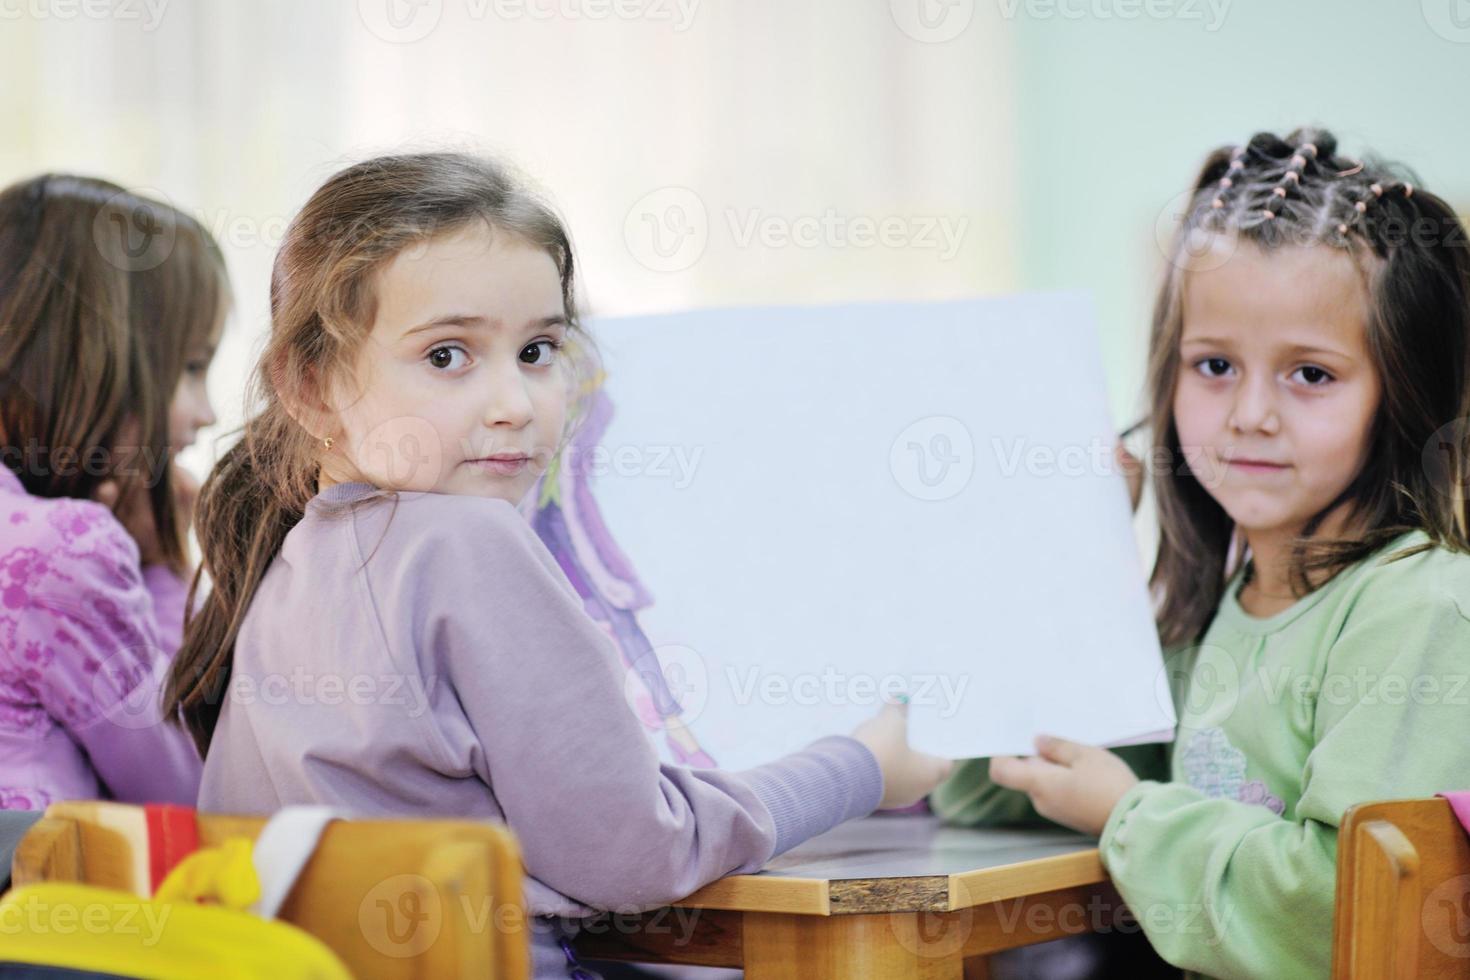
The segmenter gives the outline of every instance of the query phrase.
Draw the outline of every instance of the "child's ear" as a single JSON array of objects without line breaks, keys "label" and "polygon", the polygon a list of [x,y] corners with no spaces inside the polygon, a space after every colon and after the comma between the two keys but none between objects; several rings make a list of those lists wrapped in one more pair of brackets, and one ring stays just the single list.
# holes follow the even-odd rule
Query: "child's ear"
[{"label": "child's ear", "polygon": [[330,393],[324,390],[321,373],[315,365],[309,366],[300,371],[291,371],[286,362],[286,355],[280,354],[270,360],[267,366],[270,382],[288,414],[318,441],[341,430],[338,415],[330,402]]}]

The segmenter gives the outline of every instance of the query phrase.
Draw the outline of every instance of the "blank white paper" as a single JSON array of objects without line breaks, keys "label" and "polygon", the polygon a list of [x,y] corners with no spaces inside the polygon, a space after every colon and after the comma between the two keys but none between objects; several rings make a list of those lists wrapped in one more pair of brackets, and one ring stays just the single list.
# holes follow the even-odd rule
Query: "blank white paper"
[{"label": "blank white paper", "polygon": [[722,310],[595,321],[591,328],[603,355],[614,416],[590,464],[591,486],[605,522],[654,601],[637,612],[689,731],[721,767],[738,769],[770,760],[827,734],[848,732],[900,689],[910,698],[910,741],[921,750],[957,758],[1028,752],[1040,731],[1099,745],[1168,736],[1175,725],[1123,480],[1111,461],[1115,430],[1109,415],[1094,319],[1087,298],[1064,293],[948,302]]}]

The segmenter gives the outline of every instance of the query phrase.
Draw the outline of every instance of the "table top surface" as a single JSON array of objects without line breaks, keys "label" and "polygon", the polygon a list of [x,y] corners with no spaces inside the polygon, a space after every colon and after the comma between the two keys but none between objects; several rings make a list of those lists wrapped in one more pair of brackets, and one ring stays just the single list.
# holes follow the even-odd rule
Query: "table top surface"
[{"label": "table top surface", "polygon": [[852,821],[810,840],[771,861],[760,874],[731,876],[717,881],[677,904],[681,906],[826,915],[855,912],[950,911],[989,902],[1106,881],[1093,839],[1062,829],[977,829],[945,826],[934,816],[886,814]]}]

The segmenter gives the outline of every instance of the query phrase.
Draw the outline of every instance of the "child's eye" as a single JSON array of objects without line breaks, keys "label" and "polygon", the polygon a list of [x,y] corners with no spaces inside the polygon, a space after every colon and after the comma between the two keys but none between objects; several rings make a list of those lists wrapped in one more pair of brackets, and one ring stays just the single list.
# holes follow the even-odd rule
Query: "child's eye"
[{"label": "child's eye", "polygon": [[1207,377],[1216,378],[1221,377],[1232,367],[1227,359],[1218,357],[1212,357],[1199,360],[1195,366],[1198,371]]},{"label": "child's eye", "polygon": [[197,378],[202,378],[207,375],[209,368],[209,362],[203,361],[190,361],[185,366],[186,373]]},{"label": "child's eye", "polygon": [[520,355],[523,362],[539,366],[547,366],[555,361],[563,343],[552,340],[542,340],[534,342],[523,349]]},{"label": "child's eye", "polygon": [[454,355],[466,356],[466,352],[462,348],[455,346],[438,346],[429,351],[427,357],[430,364],[440,370],[447,370],[457,366]]},{"label": "child's eye", "polygon": [[1310,386],[1321,386],[1333,380],[1332,376],[1324,369],[1311,365],[1306,365],[1293,372],[1293,377],[1299,376],[1303,382]]}]

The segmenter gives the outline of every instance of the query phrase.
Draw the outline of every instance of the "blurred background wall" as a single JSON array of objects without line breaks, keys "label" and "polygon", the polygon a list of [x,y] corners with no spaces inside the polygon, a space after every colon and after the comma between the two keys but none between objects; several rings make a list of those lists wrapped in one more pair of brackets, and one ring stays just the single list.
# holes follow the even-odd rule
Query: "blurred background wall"
[{"label": "blurred background wall", "polygon": [[1470,205],[1470,127],[1463,122],[1470,77],[1470,0],[637,0],[0,0],[0,181],[47,171],[82,171],[156,193],[199,216],[224,245],[239,299],[210,380],[221,424],[184,458],[201,475],[242,416],[244,379],[266,328],[270,259],[291,214],[334,169],[376,152],[451,147],[508,155],[549,192],[569,219],[580,252],[586,309],[604,315],[722,305],[949,297],[1034,289],[1083,288],[1096,297],[1115,415],[1123,424],[1138,407],[1147,317],[1174,202],[1208,148],[1264,130],[1325,123],[1352,153],[1367,147],[1414,164],[1425,182],[1462,206]]}]

